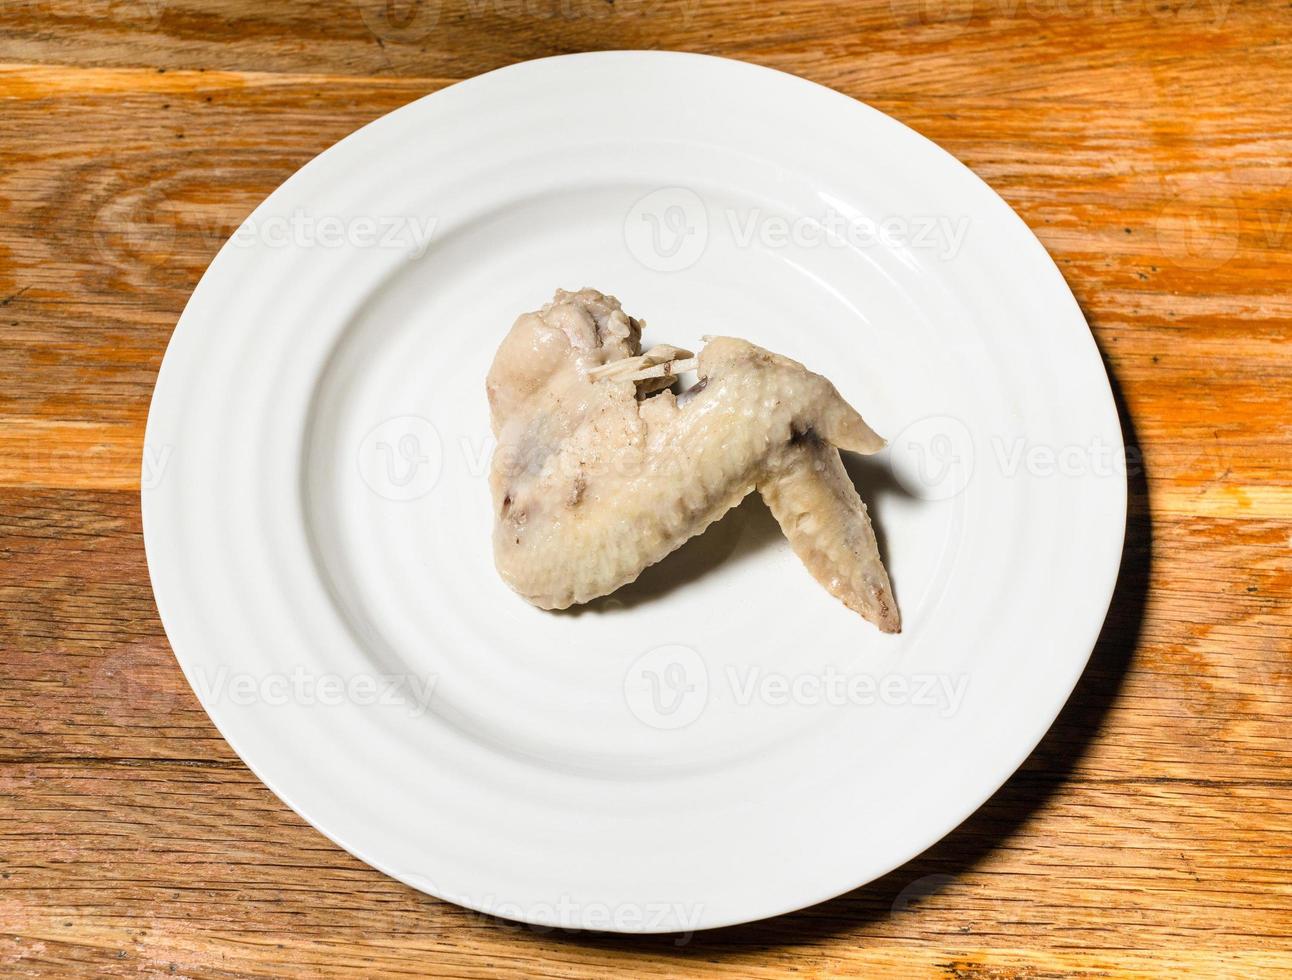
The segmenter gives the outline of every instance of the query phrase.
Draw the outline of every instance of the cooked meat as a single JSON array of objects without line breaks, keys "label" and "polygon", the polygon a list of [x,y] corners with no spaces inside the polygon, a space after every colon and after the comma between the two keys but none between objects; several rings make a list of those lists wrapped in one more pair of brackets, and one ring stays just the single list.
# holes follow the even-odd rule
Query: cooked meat
[{"label": "cooked meat", "polygon": [[[561,291],[541,310],[520,316],[500,346],[486,381],[497,447],[490,476],[496,516],[494,546],[497,569],[511,587],[541,609],[560,609],[613,592],[714,522],[757,488],[805,566],[828,591],[885,632],[899,632],[901,622],[865,507],[843,467],[838,449],[871,454],[885,445],[827,380],[794,361],[732,337],[710,338],[697,357],[675,347],[661,346],[640,352],[641,323],[623,312],[617,299],[587,288],[575,293]],[[676,397],[668,387],[686,370],[697,370],[700,382]]]}]

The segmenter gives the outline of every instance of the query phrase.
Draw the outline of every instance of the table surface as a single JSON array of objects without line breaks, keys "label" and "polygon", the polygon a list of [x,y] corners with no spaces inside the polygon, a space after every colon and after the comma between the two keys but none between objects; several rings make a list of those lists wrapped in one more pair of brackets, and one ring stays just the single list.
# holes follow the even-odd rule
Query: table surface
[{"label": "table surface", "polygon": [[[462,0],[413,4],[404,0],[7,0],[0,7],[0,895],[0,971],[189,976],[430,972],[454,976],[769,975],[895,971],[967,976],[1198,972],[1234,975],[1292,969],[1292,672],[1291,301],[1292,263],[1292,5],[1231,0]],[[912,863],[845,897],[776,920],[688,937],[567,936],[493,920],[419,894],[368,868],[321,837],[263,787],[217,734],[180,675],[155,612],[141,540],[138,493],[142,437],[154,377],[180,310],[220,243],[267,193],[311,157],[364,122],[456,80],[520,60],[585,49],[652,47],[719,53],[794,72],[866,101],[939,142],[989,182],[1041,237],[1072,286],[1110,367],[1134,457],[1129,525],[1119,589],[1088,671],[1054,728],[1017,775],[959,830]]]}]

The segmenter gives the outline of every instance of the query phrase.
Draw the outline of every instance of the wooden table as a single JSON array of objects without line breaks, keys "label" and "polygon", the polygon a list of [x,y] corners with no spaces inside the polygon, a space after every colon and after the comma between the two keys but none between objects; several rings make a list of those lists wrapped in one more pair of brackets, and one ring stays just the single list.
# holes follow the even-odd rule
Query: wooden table
[{"label": "wooden table", "polygon": [[[0,954],[0,973],[210,976],[283,973],[605,976],[915,973],[966,977],[1197,973],[1235,976],[1292,969],[1292,613],[1292,411],[1292,122],[1292,5],[1234,0],[451,0],[410,4],[404,0],[5,0],[0,6]],[[1094,659],[1067,709],[1025,767],[978,813],[924,856],[853,894],[778,920],[690,937],[625,938],[553,934],[482,917],[417,893],[360,864],[309,828],[253,777],[218,735],[182,679],[157,620],[142,549],[137,488],[143,429],[154,377],[180,309],[222,240],[272,188],[322,149],[368,120],[456,80],[522,59],[587,49],[647,47],[713,52],[786,69],[865,100],[938,141],[988,180],[1044,239],[1086,311],[1118,388],[1128,442],[1139,450],[1121,583]]]}]

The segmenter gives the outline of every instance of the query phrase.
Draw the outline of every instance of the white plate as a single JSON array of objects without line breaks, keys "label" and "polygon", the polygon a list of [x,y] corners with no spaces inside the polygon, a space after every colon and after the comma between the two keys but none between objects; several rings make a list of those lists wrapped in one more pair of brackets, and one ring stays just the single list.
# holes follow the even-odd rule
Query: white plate
[{"label": "white plate", "polygon": [[[258,776],[318,829],[361,859],[415,887],[466,906],[533,923],[629,931],[691,930],[756,919],[821,901],[875,878],[924,850],[982,804],[1036,745],[1075,685],[1102,623],[1118,569],[1126,505],[1120,428],[1101,361],[1078,306],[1042,246],[992,190],[942,150],[879,112],[804,80],[737,62],[683,54],[627,52],[570,56],[517,65],[455,86],[389,114],[328,150],[275,191],[211,264],[176,329],[159,377],[147,429],[143,500],[145,542],[159,609],[179,661],[215,724]],[[854,468],[879,528],[906,629],[883,637],[810,580],[759,505],[748,504],[619,595],[578,614],[541,613],[507,591],[491,566],[485,371],[512,318],[547,301],[555,286],[611,291],[648,323],[647,341],[694,345],[705,332],[734,332],[825,372],[893,446]]]}]

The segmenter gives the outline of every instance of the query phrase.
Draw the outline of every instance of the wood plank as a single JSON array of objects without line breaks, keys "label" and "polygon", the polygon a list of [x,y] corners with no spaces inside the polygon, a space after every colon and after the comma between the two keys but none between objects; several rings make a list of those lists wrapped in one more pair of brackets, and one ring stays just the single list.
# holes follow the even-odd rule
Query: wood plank
[{"label": "wood plank", "polygon": [[[1241,55],[1249,64],[1277,60],[1278,25],[1288,26],[1288,11],[1253,0],[1168,0],[1159,4],[1129,0],[887,0],[862,4],[843,0],[788,0],[772,5],[755,0],[423,0],[302,0],[256,5],[240,0],[10,0],[0,60],[102,66],[138,66],[291,73],[467,77],[520,60],[589,49],[668,48],[737,57],[782,67],[794,64],[837,85],[880,63],[890,86],[937,88],[963,102],[957,76],[968,66],[1001,79],[994,91],[1067,94],[1067,89],[1112,100],[1136,98],[1131,80],[1169,78],[1173,66],[1203,56]],[[1197,94],[1225,97],[1223,81],[1199,73],[1188,80]],[[1085,80],[1097,70],[1117,72],[1121,85],[1094,87]],[[1259,78],[1249,76],[1242,92],[1258,91]]]}]

